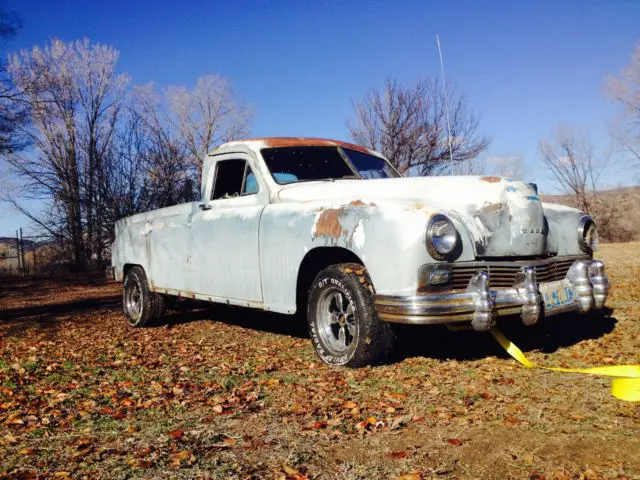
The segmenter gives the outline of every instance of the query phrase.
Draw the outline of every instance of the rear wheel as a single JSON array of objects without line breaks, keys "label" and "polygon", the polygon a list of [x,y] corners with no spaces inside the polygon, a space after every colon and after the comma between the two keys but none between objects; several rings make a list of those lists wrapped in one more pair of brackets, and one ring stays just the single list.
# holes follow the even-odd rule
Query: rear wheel
[{"label": "rear wheel", "polygon": [[161,295],[150,291],[146,275],[143,269],[138,266],[133,266],[127,273],[124,280],[123,289],[123,302],[124,312],[130,325],[134,327],[144,327],[152,325],[156,322],[163,316],[165,309],[165,298]]},{"label": "rear wheel", "polygon": [[321,271],[315,279],[309,292],[307,316],[311,338],[316,351],[322,360],[328,364],[355,367],[379,363],[389,355],[395,341],[395,334],[389,324],[379,321],[373,305],[373,288],[365,268],[359,264],[341,264],[328,267]]}]

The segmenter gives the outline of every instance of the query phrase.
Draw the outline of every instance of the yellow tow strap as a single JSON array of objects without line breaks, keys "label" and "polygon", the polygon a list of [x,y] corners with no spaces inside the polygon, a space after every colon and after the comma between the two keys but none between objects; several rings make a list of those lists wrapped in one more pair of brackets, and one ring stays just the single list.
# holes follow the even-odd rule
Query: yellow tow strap
[{"label": "yellow tow strap", "polygon": [[575,368],[547,367],[536,364],[530,361],[518,347],[508,339],[498,330],[494,328],[490,330],[492,335],[497,341],[507,352],[512,357],[525,367],[530,368],[537,368],[552,371],[574,373],[614,377],[612,381],[611,393],[615,397],[622,400],[635,402],[640,400],[640,365],[601,366],[588,368]]}]

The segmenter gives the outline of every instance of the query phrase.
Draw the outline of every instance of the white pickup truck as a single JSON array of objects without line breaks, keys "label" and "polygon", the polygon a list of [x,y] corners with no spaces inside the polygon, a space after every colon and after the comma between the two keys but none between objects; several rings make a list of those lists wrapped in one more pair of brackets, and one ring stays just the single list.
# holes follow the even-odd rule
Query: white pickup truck
[{"label": "white pickup truck", "polygon": [[208,155],[203,166],[200,201],[172,206],[118,220],[112,258],[116,280],[124,280],[123,308],[132,327],[146,326],[163,315],[167,296],[177,296],[290,314],[305,312],[311,338],[318,355],[327,363],[354,367],[382,361],[394,343],[393,323],[467,325],[478,331],[489,330],[500,316],[518,317],[529,326],[552,314],[571,311],[585,312],[604,307],[609,287],[603,263],[592,258],[597,236],[593,219],[576,209],[541,202],[533,185],[505,178],[467,176],[402,178],[382,155],[363,147],[338,141],[306,138],[264,138],[226,143]]}]

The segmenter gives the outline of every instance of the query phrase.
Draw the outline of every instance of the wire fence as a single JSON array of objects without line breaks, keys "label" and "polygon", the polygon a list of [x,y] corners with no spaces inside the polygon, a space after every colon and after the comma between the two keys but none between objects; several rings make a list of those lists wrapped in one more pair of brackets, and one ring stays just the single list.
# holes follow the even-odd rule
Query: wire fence
[{"label": "wire fence", "polygon": [[0,237],[0,276],[52,275],[68,271],[68,263],[65,259],[65,246],[63,238],[57,241],[47,238],[32,236],[24,236],[21,227],[16,233],[16,237]]}]

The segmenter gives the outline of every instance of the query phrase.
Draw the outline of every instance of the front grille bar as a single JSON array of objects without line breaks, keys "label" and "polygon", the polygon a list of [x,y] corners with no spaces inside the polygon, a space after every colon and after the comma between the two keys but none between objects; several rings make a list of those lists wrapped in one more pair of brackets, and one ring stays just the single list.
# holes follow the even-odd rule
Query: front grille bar
[{"label": "front grille bar", "polygon": [[525,268],[534,268],[538,284],[564,279],[573,263],[577,260],[590,260],[590,256],[564,256],[538,260],[489,261],[483,261],[463,262],[450,264],[451,270],[451,281],[447,284],[435,288],[421,282],[421,290],[427,291],[442,290],[463,290],[467,288],[471,279],[480,272],[488,273],[491,283],[491,288],[510,288],[523,279]]}]

